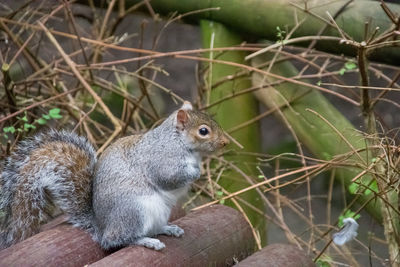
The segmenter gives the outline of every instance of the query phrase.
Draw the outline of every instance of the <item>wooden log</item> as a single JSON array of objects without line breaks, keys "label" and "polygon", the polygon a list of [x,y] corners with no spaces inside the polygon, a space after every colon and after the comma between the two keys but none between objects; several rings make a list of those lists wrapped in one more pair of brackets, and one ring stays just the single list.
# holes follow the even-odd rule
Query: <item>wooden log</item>
[{"label": "wooden log", "polygon": [[51,229],[55,227],[64,223],[67,223],[68,219],[68,216],[66,215],[61,215],[57,217],[56,217],[52,220],[49,222],[45,224],[40,227],[40,232],[43,232]]},{"label": "wooden log", "polygon": [[189,214],[173,222],[185,230],[185,234],[180,238],[161,236],[157,237],[167,246],[163,250],[159,251],[137,246],[128,247],[120,250],[89,266],[97,267],[122,266],[213,266],[229,266],[251,254],[254,250],[255,246],[251,230],[248,224],[239,212],[226,206],[216,205],[211,207],[199,210]]},{"label": "wooden log", "polygon": [[89,234],[82,230],[75,228],[68,224],[61,224],[47,231],[42,232],[15,245],[0,251],[0,266],[11,266],[15,267],[20,266],[82,266],[86,264],[94,262],[108,255],[101,249],[99,245],[92,240]]},{"label": "wooden log", "polygon": [[[21,242],[10,247],[0,251],[0,267],[11,266],[15,267],[20,266],[55,266],[59,267],[66,266],[83,266],[97,261],[112,253],[102,250],[98,244],[94,242],[88,233],[80,229],[75,228],[66,223],[61,223],[66,217],[60,216],[42,228],[48,229]],[[185,212],[180,207],[172,211],[171,219],[176,219],[184,216]]]},{"label": "wooden log", "polygon": [[245,267],[249,266],[254,267],[285,267],[289,266],[294,267],[310,267],[315,265],[309,256],[303,251],[292,245],[286,244],[272,244],[255,253],[237,264],[236,267]]}]

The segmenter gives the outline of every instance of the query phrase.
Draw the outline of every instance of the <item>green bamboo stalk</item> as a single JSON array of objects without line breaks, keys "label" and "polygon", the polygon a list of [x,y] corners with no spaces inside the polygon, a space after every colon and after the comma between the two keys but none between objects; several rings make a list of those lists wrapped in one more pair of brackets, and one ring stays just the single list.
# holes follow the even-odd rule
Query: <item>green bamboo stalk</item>
[{"label": "green bamboo stalk", "polygon": [[[258,115],[258,103],[252,94],[247,94],[224,101],[216,106],[212,107],[209,111],[224,129],[228,129],[253,118]],[[200,24],[204,48],[216,47],[225,47],[240,44],[242,41],[239,35],[229,30],[221,24],[216,22],[202,20]],[[245,147],[242,151],[255,152],[260,151],[261,143],[259,124],[255,123],[233,133],[232,136]],[[220,99],[235,92],[251,87],[251,82],[249,77],[243,77],[232,81],[225,82],[210,91],[210,94],[206,97],[208,102],[215,102]],[[240,70],[239,68],[221,64],[214,64],[210,63],[208,66],[208,74],[206,80],[209,87],[217,81],[224,77],[234,74]],[[225,173],[220,181],[220,185],[230,192],[234,192],[249,186],[249,184],[243,177],[233,170]],[[233,161],[242,170],[249,175],[255,174],[255,170],[254,157],[242,155],[238,155],[227,158]],[[266,237],[265,233],[266,225],[264,218],[244,205],[243,207],[251,222],[259,231],[263,245],[265,243]],[[211,59],[219,59],[243,64],[246,54],[239,51],[233,51],[222,54],[218,53],[208,53],[204,56]],[[242,195],[244,199],[261,210],[264,210],[264,203],[256,191]],[[235,144],[231,144],[230,149],[235,148]],[[230,200],[227,204],[234,207]]]},{"label": "green bamboo stalk", "polygon": [[[316,36],[326,24],[309,13],[302,10],[307,9],[328,21],[327,10],[333,17],[349,0],[340,0],[336,1],[326,0],[313,1],[295,0],[215,0],[211,1],[193,0],[152,0],[151,4],[155,11],[165,14],[177,11],[181,14],[209,8],[220,8],[215,10],[198,13],[187,17],[192,20],[207,19],[222,23],[231,28],[246,34],[276,41],[276,27],[279,26],[282,30],[295,28],[296,21],[303,21],[291,37],[310,36]],[[379,26],[378,34],[388,30],[393,24],[380,6],[379,1],[367,0],[355,0],[344,9],[336,19],[338,26],[352,38],[357,41],[361,41],[369,37],[364,37],[365,27],[365,22],[369,22],[369,36]],[[369,56],[370,59],[396,65],[400,65],[400,49],[394,47],[379,49]],[[318,42],[317,48],[324,51],[354,56],[357,51],[353,48],[345,44],[340,44],[336,41]],[[338,30],[329,26],[322,35],[339,36]],[[400,14],[400,4],[385,3],[395,13]],[[142,0],[126,0],[126,7],[132,6]]]},{"label": "green bamboo stalk", "polygon": [[[299,140],[316,156],[321,159],[330,160],[336,156],[348,153],[354,150],[365,149],[366,145],[365,139],[345,117],[322,95],[319,91],[302,86],[289,83],[284,83],[274,87],[270,87],[260,90],[255,93],[259,101],[271,108],[280,107],[283,115],[293,129]],[[286,77],[293,77],[298,75],[298,70],[288,61],[282,61],[274,64],[269,72]],[[362,170],[350,167],[336,169],[337,177],[348,187],[352,182],[351,180],[359,174]],[[363,162],[368,165],[368,158],[366,152],[361,152],[347,159],[347,163],[360,164]],[[276,80],[258,73],[252,75],[253,81],[253,85],[258,86]],[[381,214],[379,206],[374,201],[370,201],[366,208],[376,219],[381,220]],[[255,58],[252,62],[253,66],[257,66],[271,59],[273,55],[269,54]],[[360,198],[362,204],[373,196],[371,195],[362,194]],[[365,175],[362,177],[363,184],[368,184],[371,180],[371,176]],[[315,113],[308,111],[313,110]],[[321,118],[322,116],[326,121]]]}]

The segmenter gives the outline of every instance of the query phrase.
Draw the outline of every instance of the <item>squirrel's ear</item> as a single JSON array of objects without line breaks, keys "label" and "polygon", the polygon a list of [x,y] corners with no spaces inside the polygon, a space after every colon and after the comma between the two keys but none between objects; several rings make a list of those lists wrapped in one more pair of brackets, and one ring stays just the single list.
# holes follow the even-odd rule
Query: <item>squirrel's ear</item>
[{"label": "squirrel's ear", "polygon": [[189,118],[187,113],[186,110],[181,109],[179,110],[178,111],[176,117],[176,128],[180,130],[184,130],[186,124]]},{"label": "squirrel's ear", "polygon": [[193,109],[192,104],[188,101],[184,101],[183,106],[182,104],[181,110],[191,110]]}]

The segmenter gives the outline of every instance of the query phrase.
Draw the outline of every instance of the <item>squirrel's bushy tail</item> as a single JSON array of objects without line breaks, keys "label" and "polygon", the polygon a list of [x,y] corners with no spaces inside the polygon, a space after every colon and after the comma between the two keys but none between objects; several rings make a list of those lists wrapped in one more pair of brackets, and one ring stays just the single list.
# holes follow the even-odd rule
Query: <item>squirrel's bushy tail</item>
[{"label": "squirrel's bushy tail", "polygon": [[92,215],[91,204],[92,181],[96,160],[95,151],[91,144],[84,138],[69,132],[52,130],[48,132],[39,134],[30,139],[21,142],[7,160],[2,174],[0,178],[1,191],[0,200],[0,209],[6,214],[0,227],[0,248],[9,246],[25,239],[38,232],[41,224],[49,219],[52,215],[53,206],[57,206],[69,216],[69,221],[75,226],[91,230]]}]

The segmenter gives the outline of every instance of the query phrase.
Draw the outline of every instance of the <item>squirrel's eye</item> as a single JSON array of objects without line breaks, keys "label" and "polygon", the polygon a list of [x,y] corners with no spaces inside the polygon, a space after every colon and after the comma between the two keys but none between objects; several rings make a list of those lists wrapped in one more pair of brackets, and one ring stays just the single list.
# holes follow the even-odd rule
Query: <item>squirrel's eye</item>
[{"label": "squirrel's eye", "polygon": [[203,136],[207,136],[205,135],[209,134],[209,130],[207,128],[203,127],[199,129],[199,134]]}]

